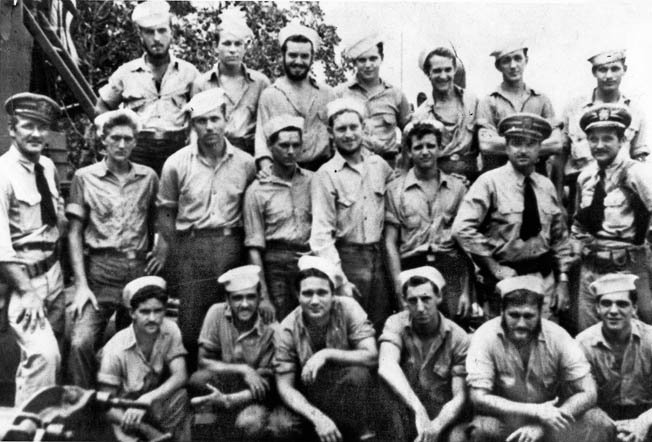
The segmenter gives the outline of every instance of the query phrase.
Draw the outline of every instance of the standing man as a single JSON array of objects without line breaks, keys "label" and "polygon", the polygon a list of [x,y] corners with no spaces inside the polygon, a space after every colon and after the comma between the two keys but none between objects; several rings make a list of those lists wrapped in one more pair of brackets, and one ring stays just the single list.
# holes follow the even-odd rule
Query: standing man
[{"label": "standing man", "polygon": [[464,183],[459,179],[439,170],[438,165],[443,126],[439,121],[431,120],[408,125],[404,144],[413,167],[404,175],[390,183],[387,193],[384,235],[388,267],[394,283],[393,287],[397,301],[397,305],[401,305],[402,290],[401,271],[428,265],[435,267],[444,275],[447,288],[441,287],[443,300],[442,311],[450,320],[467,316],[471,307],[472,264],[451,235],[453,222],[466,191]]},{"label": "standing man", "polygon": [[545,288],[543,306],[543,316],[548,319],[553,311],[565,311],[568,307],[568,281],[567,272],[571,264],[571,249],[564,215],[554,187],[547,178],[535,172],[535,166],[543,140],[550,136],[552,128],[545,119],[533,114],[521,113],[504,118],[498,125],[500,136],[505,138],[509,162],[497,169],[482,174],[470,188],[461,205],[453,226],[454,235],[462,247],[472,258],[479,267],[484,281],[485,295],[490,299],[490,314],[496,315],[497,307],[493,295],[496,282],[516,275],[539,274],[544,278]]},{"label": "standing man", "polygon": [[169,248],[174,247],[169,267],[173,295],[180,299],[179,324],[185,345],[189,352],[189,366],[194,369],[197,358],[197,340],[203,318],[212,303],[224,301],[224,294],[216,279],[227,270],[240,265],[244,259],[242,205],[246,187],[253,181],[255,170],[253,158],[241,150],[234,147],[224,136],[226,124],[226,101],[222,89],[214,88],[195,95],[186,108],[191,125],[197,136],[197,140],[171,156],[164,164],[157,201],[160,236],[154,251],[155,259],[162,263],[166,262]]},{"label": "standing man", "polygon": [[122,305],[121,295],[124,287],[128,282],[147,273],[157,273],[160,269],[160,263],[153,259],[148,264],[147,255],[152,241],[158,178],[151,168],[130,162],[129,158],[136,143],[139,125],[138,116],[131,110],[121,109],[108,112],[97,117],[95,122],[105,147],[105,157],[103,161],[77,170],[72,182],[70,199],[65,211],[69,219],[69,249],[75,284],[75,296],[72,306],[74,322],[68,363],[72,384],[89,389],[94,388],[96,367],[95,355],[110,317],[116,312],[116,326],[118,330],[128,326],[130,319],[127,309]]},{"label": "standing man", "polygon": [[498,283],[497,288],[502,298],[502,315],[483,324],[473,335],[466,360],[467,378],[471,398],[476,414],[467,431],[472,442],[524,441],[587,442],[612,442],[615,428],[603,411],[594,407],[596,400],[596,387],[587,362],[579,346],[564,329],[542,317],[542,309],[544,288],[542,279],[531,275],[504,279]]},{"label": "standing man", "polygon": [[397,129],[402,130],[410,118],[410,106],[407,99],[401,90],[387,83],[380,78],[380,66],[384,59],[384,44],[376,32],[357,39],[346,49],[346,56],[354,65],[356,69],[356,76],[350,81],[340,85],[334,90],[337,97],[353,97],[365,103],[368,116],[365,120],[365,135],[363,139],[363,147],[380,156],[387,161],[390,166],[394,167],[400,148],[397,138]]},{"label": "standing man", "polygon": [[645,323],[652,323],[652,291],[651,286],[652,258],[646,237],[650,224],[650,214],[652,210],[652,171],[649,165],[631,159],[619,154],[627,142],[626,133],[632,119],[628,110],[618,105],[604,104],[586,110],[580,121],[580,126],[585,133],[595,162],[585,168],[578,178],[577,212],[571,230],[573,237],[578,240],[582,248],[582,262],[580,278],[579,309],[578,325],[580,331],[598,322],[595,295],[589,288],[590,284],[602,275],[615,272],[627,272],[637,275],[638,315]]},{"label": "standing man", "polygon": [[9,292],[1,295],[9,301],[8,316],[10,326],[16,335],[21,351],[21,357],[16,376],[15,405],[20,406],[39,389],[56,384],[61,359],[57,338],[63,337],[65,317],[65,300],[63,294],[63,280],[58,256],[59,240],[65,221],[63,215],[63,202],[56,185],[56,170],[51,160],[41,155],[48,135],[60,112],[59,105],[48,97],[30,93],[21,93],[12,96],[4,103],[5,111],[10,116],[9,133],[13,141],[8,151],[0,157],[0,276]]},{"label": "standing man", "polygon": [[629,274],[608,274],[598,279],[590,285],[596,296],[597,312],[602,321],[581,332],[577,338],[591,366],[593,376],[598,386],[598,394],[597,405],[615,421],[619,441],[645,442],[650,440],[650,429],[652,425],[652,386],[649,381],[652,376],[652,326],[635,319],[637,298],[635,283],[637,276]]},{"label": "standing man", "polygon": [[[459,423],[464,414],[467,396],[465,382],[466,371],[465,364],[469,342],[467,334],[458,326],[440,313],[438,307],[443,299],[442,290],[446,284],[441,274],[433,267],[425,266],[401,272],[400,277],[402,293],[407,309],[389,317],[380,336],[379,375],[394,393],[395,408],[401,417],[403,425],[398,427],[396,436],[393,440],[405,440],[421,442],[454,441],[465,441],[465,425]],[[414,422],[406,422],[410,412],[414,415]]]},{"label": "standing man", "polygon": [[[382,158],[362,149],[363,128],[365,112],[364,104],[352,98],[339,98],[328,104],[329,135],[337,151],[332,159],[322,166],[315,175],[312,182],[312,196],[313,218],[310,242],[311,249],[317,255],[325,258],[342,271],[344,275],[360,292],[360,304],[367,313],[377,331],[381,331],[385,320],[391,312],[391,305],[385,279],[384,262],[381,240],[383,228],[386,188],[393,175],[392,170]],[[345,291],[352,295],[351,283],[344,283]]]},{"label": "standing man", "polygon": [[[514,42],[492,52],[491,56],[495,57],[495,67],[502,75],[503,80],[496,90],[480,101],[478,105],[477,118],[479,146],[482,157],[483,167],[483,172],[499,167],[507,161],[505,149],[506,141],[504,137],[498,133],[498,123],[506,117],[516,113],[530,113],[538,115],[553,125],[555,116],[550,99],[545,95],[526,86],[523,76],[528,62],[528,48],[521,42]],[[537,167],[537,172],[546,176],[546,160],[551,155],[562,153],[561,132],[556,126],[551,134],[541,145]]]},{"label": "standing man", "polygon": [[457,57],[451,49],[444,47],[437,47],[429,52],[421,54],[419,61],[419,67],[429,79],[432,86],[432,96],[418,107],[413,116],[413,121],[436,120],[442,124],[441,147],[437,161],[439,169],[447,173],[455,173],[465,176],[471,184],[478,175],[477,157],[479,152],[475,135],[478,100],[476,96],[456,85],[454,79],[457,68]]},{"label": "standing man", "polygon": [[233,6],[224,10],[220,15],[221,22],[218,28],[217,61],[211,70],[199,76],[192,85],[192,95],[210,88],[218,87],[225,91],[227,123],[225,134],[232,144],[250,154],[254,156],[254,139],[257,115],[258,102],[262,91],[270,85],[269,79],[263,74],[247,67],[243,62],[244,55],[253,37],[253,33],[247,25],[243,11]]},{"label": "standing man", "polygon": [[259,169],[269,171],[272,161],[264,133],[264,127],[272,117],[286,114],[302,117],[304,121],[302,150],[297,154],[297,160],[301,168],[315,171],[332,156],[327,127],[328,123],[326,104],[336,97],[331,88],[324,84],[317,83],[309,74],[320,44],[320,38],[314,30],[296,23],[290,23],[279,31],[278,38],[281,48],[283,67],[285,76],[279,78],[262,93],[259,101],[256,127],[255,156]]},{"label": "standing man", "polygon": [[302,118],[288,115],[282,115],[268,120],[265,131],[270,151],[274,160],[270,175],[253,182],[246,191],[244,203],[245,240],[250,262],[262,268],[264,277],[261,282],[263,302],[271,301],[276,314],[276,318],[280,321],[298,305],[298,295],[295,288],[295,280],[298,272],[297,263],[300,256],[311,251],[308,242],[310,234],[312,215],[310,189],[313,173],[297,166],[297,154],[301,150],[303,141],[302,137],[304,122]]},{"label": "standing man", "polygon": [[142,126],[132,157],[133,161],[150,167],[160,174],[163,164],[168,157],[186,144],[188,127],[183,109],[190,97],[191,86],[199,73],[193,65],[175,57],[169,52],[172,39],[171,19],[168,2],[151,0],[139,4],[133,9],[132,20],[137,27],[145,53],[142,57],[131,61],[119,67],[110,77],[107,84],[100,89],[96,112],[101,113],[115,109],[121,104],[137,113],[141,120]]}]

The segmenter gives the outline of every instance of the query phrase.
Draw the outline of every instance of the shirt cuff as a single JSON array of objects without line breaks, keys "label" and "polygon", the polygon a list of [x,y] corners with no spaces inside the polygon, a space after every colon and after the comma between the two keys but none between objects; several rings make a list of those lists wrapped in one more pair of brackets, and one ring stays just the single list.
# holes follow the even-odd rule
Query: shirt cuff
[{"label": "shirt cuff", "polygon": [[274,372],[278,374],[295,373],[297,369],[297,365],[293,362],[277,361],[273,361],[273,364]]},{"label": "shirt cuff", "polygon": [[263,249],[265,249],[266,244],[265,239],[264,237],[256,235],[257,236],[246,237],[244,243],[245,247],[253,247]]},{"label": "shirt cuff", "polygon": [[66,215],[67,217],[73,216],[81,219],[85,219],[86,214],[84,208],[80,205],[76,203],[71,203],[66,206],[66,211],[65,209]]},{"label": "shirt cuff", "polygon": [[167,208],[172,209],[178,209],[179,203],[178,205],[178,201],[164,200],[157,200],[156,202],[156,206],[159,207]]},{"label": "shirt cuff", "polygon": [[467,376],[467,383],[470,387],[475,388],[483,389],[491,391],[493,388],[493,384],[492,380],[486,379],[469,379]]},{"label": "shirt cuff", "polygon": [[113,386],[117,386],[119,387],[121,385],[120,378],[116,376],[106,373],[99,372],[97,376],[97,378],[98,382],[104,384]]}]

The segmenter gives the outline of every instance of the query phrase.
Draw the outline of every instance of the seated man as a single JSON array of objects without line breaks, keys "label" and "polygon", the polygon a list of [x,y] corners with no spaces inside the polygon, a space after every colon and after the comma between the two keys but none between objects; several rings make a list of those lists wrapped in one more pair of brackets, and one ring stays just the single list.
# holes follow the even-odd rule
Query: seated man
[{"label": "seated man", "polygon": [[184,386],[187,380],[185,357],[187,353],[182,343],[180,331],[176,323],[164,317],[167,296],[165,279],[155,276],[146,276],[135,279],[125,286],[123,293],[123,302],[130,310],[132,325],[116,333],[102,350],[100,368],[97,378],[101,391],[105,391],[122,398],[135,400],[147,405],[148,409],[132,408],[125,410],[112,408],[107,413],[107,417],[113,424],[116,438],[121,441],[151,440],[163,437],[159,429],[165,432],[171,432],[174,439],[180,441],[190,441],[190,415],[188,411],[188,398]]},{"label": "seated man", "polygon": [[[465,364],[469,340],[464,330],[441,314],[438,307],[443,301],[442,290],[446,281],[434,267],[424,266],[401,272],[399,277],[404,301],[408,309],[389,317],[380,338],[379,375],[396,395],[402,406],[396,404],[395,409],[401,416],[402,424],[396,426],[397,433],[393,439],[405,438],[410,441],[424,442],[447,441],[465,441],[464,425],[456,425],[462,416],[467,396],[464,377],[466,373]],[[413,414],[415,427],[405,419]]]},{"label": "seated man", "polygon": [[[273,437],[277,440],[291,436],[293,427],[298,428],[298,419],[272,398],[273,374],[271,364],[274,350],[273,341],[275,327],[265,322],[257,312],[261,300],[260,267],[253,264],[235,268],[221,275],[217,281],[225,287],[227,302],[213,304],[205,317],[199,339],[198,365],[200,369],[191,376],[189,383],[190,390],[205,395],[192,399],[192,404],[196,406],[204,404],[211,405],[214,410],[235,412],[226,415],[226,426],[231,427],[234,419],[236,432],[249,439],[264,440]],[[228,434],[232,428],[226,428]]]},{"label": "seated man", "polygon": [[378,354],[374,337],[374,330],[364,311],[356,301],[349,297],[334,295],[337,269],[326,259],[304,255],[298,262],[299,272],[297,280],[299,295],[299,306],[284,319],[278,332],[275,336],[275,355],[273,361],[278,391],[282,401],[291,409],[309,421],[320,441],[367,440],[374,437],[371,412],[376,410],[373,395],[375,388],[370,368],[376,365]]},{"label": "seated man", "polygon": [[577,337],[591,366],[593,376],[598,386],[598,406],[608,414],[616,423],[618,441],[637,442],[652,441],[650,429],[652,425],[652,385],[649,381],[652,377],[652,327],[635,318],[637,297],[635,282],[638,278],[631,274],[606,274],[589,285],[596,296],[597,312],[602,321],[581,332]]},{"label": "seated man", "polygon": [[483,324],[472,336],[466,364],[471,400],[477,413],[467,431],[471,441],[535,442],[539,441],[610,442],[615,435],[614,426],[606,414],[594,406],[597,397],[595,383],[590,375],[590,368],[578,345],[565,330],[548,320],[541,318],[544,288],[543,279],[532,275],[523,275],[502,280],[496,286],[502,298],[502,315]]}]

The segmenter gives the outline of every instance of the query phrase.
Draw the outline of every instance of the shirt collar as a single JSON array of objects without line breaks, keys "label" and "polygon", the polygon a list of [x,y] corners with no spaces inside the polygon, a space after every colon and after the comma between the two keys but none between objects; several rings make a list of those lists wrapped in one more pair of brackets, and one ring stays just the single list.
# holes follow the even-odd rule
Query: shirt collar
[{"label": "shirt collar", "polygon": [[[349,82],[348,84],[348,88],[351,89],[358,87],[359,88],[364,89],[364,88],[359,81],[359,80],[356,74]],[[388,89],[392,87],[391,85],[386,82],[381,78],[379,78],[379,80],[380,84],[385,88],[383,89]]]},{"label": "shirt collar", "polygon": [[[611,348],[608,342],[604,336],[602,329],[602,321],[599,326],[596,327],[596,332],[592,335],[591,346],[597,346],[601,345],[607,348]],[[632,319],[631,324],[631,334],[639,340],[642,335],[642,327],[640,322],[636,319]]]},{"label": "shirt collar", "polygon": [[[585,109],[587,107],[591,107],[594,105],[597,92],[597,88],[594,88],[591,94],[587,97],[586,102],[584,105]],[[624,94],[621,92],[618,100],[617,103],[621,104],[621,103],[626,105],[629,106],[631,102],[630,98],[629,98]]]},{"label": "shirt collar", "polygon": [[[290,87],[289,81],[286,76],[282,76],[275,81],[274,85],[285,92],[288,92]],[[320,88],[315,78],[310,75],[308,75],[308,79],[309,83],[310,84],[316,89],[320,89]]]},{"label": "shirt collar", "polygon": [[[109,170],[106,159],[105,157],[104,159],[96,164],[96,168],[90,171],[90,173],[98,177],[105,177],[108,173],[114,174]],[[145,175],[142,169],[138,167],[133,163],[129,160],[129,166],[130,168],[129,175],[140,176]]]},{"label": "shirt collar", "polygon": [[[504,340],[504,342],[508,340],[506,333],[503,327],[502,314],[498,318],[497,316],[498,325],[496,334]],[[544,342],[547,340],[546,338],[547,332],[546,334],[546,329],[544,321],[547,319],[541,318],[541,324],[540,331],[537,337],[537,341]]]},{"label": "shirt collar", "polygon": [[[151,67],[146,61],[146,55],[145,52],[142,56],[137,59],[131,71],[136,71],[140,70],[147,71],[151,71]],[[179,60],[171,53],[169,53],[170,61],[169,66],[171,66],[175,69],[178,69],[179,65]]]},{"label": "shirt collar", "polygon": [[[414,167],[410,168],[405,177],[403,189],[407,189],[413,186],[417,186],[422,188],[421,182],[416,176],[414,171]],[[437,187],[448,187],[448,183],[449,175],[438,169],[438,174],[437,179],[439,186]]]},{"label": "shirt collar", "polygon": [[285,186],[290,187],[296,180],[305,176],[305,170],[297,165],[295,169],[295,172],[290,182],[284,180],[278,177],[272,173],[268,176],[264,178],[258,179],[262,183],[270,183],[277,184]]},{"label": "shirt collar", "polygon": [[[17,148],[15,144],[12,144],[8,152],[9,155],[13,157],[16,161],[31,173],[34,173],[35,163],[30,160]],[[43,165],[42,154],[39,158],[39,164]]]},{"label": "shirt collar", "polygon": [[[437,331],[437,335],[443,337],[452,331],[452,327],[449,321],[438,311],[439,321],[439,327]],[[413,329],[411,317],[406,323],[404,328],[412,333]]]},{"label": "shirt collar", "polygon": [[[351,169],[357,170],[341,155],[337,149],[335,149],[335,153],[332,159],[335,167],[338,171],[343,169],[347,164]],[[365,148],[361,149],[361,154],[364,162],[372,153],[367,152]]]},{"label": "shirt collar", "polygon": [[[434,108],[435,103],[434,98],[432,94],[432,92],[427,98],[425,102],[423,102],[421,106],[425,106],[427,107]],[[453,85],[453,90],[456,95],[463,101],[464,99],[464,89],[456,85]]]},{"label": "shirt collar", "polygon": [[[232,157],[234,153],[236,148],[232,145],[226,137],[224,137],[225,145],[225,153],[223,159],[227,158],[228,157]],[[198,145],[196,140],[195,140],[190,144],[191,148],[191,155],[197,157],[201,156],[199,154]]]},{"label": "shirt collar", "polygon": [[[135,332],[134,324],[132,323],[126,330],[126,335],[122,347],[125,350],[133,348],[138,348],[137,343]],[[168,332],[164,330],[164,322],[167,320],[164,318],[160,326],[158,335],[157,335],[154,346],[156,346],[156,342],[160,340],[162,336],[166,335]]]},{"label": "shirt collar", "polygon": [[[257,312],[257,317],[255,322],[252,328],[246,331],[245,330],[245,334],[250,334],[254,329],[258,334],[260,336],[262,336],[264,331],[264,324],[262,320],[261,315]],[[233,324],[233,313],[227,301],[225,304],[224,314],[226,319]]]},{"label": "shirt collar", "polygon": [[[509,101],[509,99],[505,96],[504,91],[502,87],[503,83],[501,82],[494,91],[491,95],[498,95],[505,99]],[[530,95],[537,96],[541,95],[540,93],[529,87],[525,84],[524,83],[524,88]]]},{"label": "shirt collar", "polygon": [[[219,66],[220,68],[219,61],[213,66],[213,67],[211,71],[210,72],[210,79],[216,82],[218,81],[219,75]],[[253,82],[253,79],[250,72],[249,68],[243,63],[241,65],[241,71],[244,75],[245,79],[249,82]]]}]

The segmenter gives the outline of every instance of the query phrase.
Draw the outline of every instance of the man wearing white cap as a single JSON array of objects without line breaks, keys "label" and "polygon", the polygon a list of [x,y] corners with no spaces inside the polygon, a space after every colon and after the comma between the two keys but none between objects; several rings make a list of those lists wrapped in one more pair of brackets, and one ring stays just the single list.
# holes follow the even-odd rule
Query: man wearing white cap
[{"label": "man wearing white cap", "polygon": [[257,313],[261,299],[260,292],[260,267],[252,264],[232,269],[219,277],[218,282],[224,285],[227,295],[227,302],[214,304],[209,310],[204,320],[199,340],[199,370],[190,377],[189,386],[193,391],[204,396],[195,397],[192,402],[196,407],[207,403],[224,418],[227,427],[235,427],[236,432],[250,440],[261,440],[288,437],[294,426],[298,427],[297,419],[273,399],[273,373],[272,366],[274,325],[267,322]]},{"label": "man wearing white cap", "polygon": [[[445,441],[465,441],[464,424],[457,424],[463,416],[467,398],[465,382],[466,371],[465,364],[469,342],[469,338],[465,331],[440,313],[438,308],[443,299],[442,290],[446,284],[441,274],[434,267],[424,266],[401,272],[400,277],[402,293],[407,309],[389,317],[380,336],[379,375],[393,392],[396,411],[402,419],[402,425],[396,427],[396,439],[422,442]],[[408,421],[411,412],[415,421]]]},{"label": "man wearing white cap", "polygon": [[190,97],[192,83],[199,73],[193,65],[172,55],[169,50],[172,38],[170,7],[166,1],[150,0],[137,4],[131,16],[145,51],[143,56],[122,65],[109,78],[108,83],[99,90],[99,97],[96,107],[98,114],[115,109],[121,105],[133,110],[140,116],[142,125],[132,156],[132,161],[152,167],[159,175],[165,160],[173,153],[185,145],[187,138],[187,122],[182,108]]},{"label": "man wearing white cap", "polygon": [[491,56],[495,57],[495,67],[502,75],[503,82],[494,91],[479,101],[477,112],[477,119],[479,144],[483,165],[483,172],[503,165],[506,161],[505,147],[506,143],[504,138],[498,132],[498,123],[506,117],[515,113],[525,112],[535,114],[547,120],[554,126],[552,134],[541,145],[540,157],[537,166],[537,172],[547,176],[546,161],[550,155],[562,153],[561,135],[550,99],[545,95],[527,86],[524,81],[523,77],[528,61],[528,49],[523,41],[513,41],[492,52]]},{"label": "man wearing white cap", "polygon": [[301,149],[303,141],[303,118],[289,115],[280,115],[269,120],[265,128],[265,132],[274,162],[269,176],[260,178],[253,182],[246,192],[244,202],[245,245],[248,249],[250,261],[263,269],[264,278],[261,282],[263,290],[263,298],[272,302],[276,317],[280,321],[298,305],[298,297],[294,283],[297,273],[297,262],[300,256],[310,251],[309,241],[312,217],[310,188],[313,172],[297,166],[297,154]]},{"label": "man wearing white cap", "polygon": [[475,135],[478,98],[473,94],[455,84],[455,76],[458,66],[458,59],[453,51],[449,47],[440,46],[422,54],[419,58],[419,67],[428,78],[432,86],[432,95],[414,111],[412,121],[433,120],[439,121],[442,125],[441,146],[438,161],[438,167],[446,173],[456,173],[464,176],[472,183],[478,175],[477,157],[479,152]]},{"label": "man wearing white cap", "polygon": [[180,330],[175,322],[164,317],[167,300],[166,281],[157,276],[145,276],[133,280],[124,287],[122,299],[125,307],[129,309],[133,325],[116,333],[102,349],[100,367],[97,378],[101,390],[121,398],[136,400],[148,408],[111,409],[107,411],[107,418],[113,425],[115,435],[118,440],[126,442],[142,439],[151,440],[164,436],[160,431],[172,433],[173,440],[190,442],[190,414],[188,410],[188,396],[184,387],[188,378],[185,361],[186,351],[182,343]]},{"label": "man wearing white cap", "polygon": [[402,130],[410,118],[410,107],[407,99],[400,89],[387,83],[380,78],[380,66],[384,59],[384,44],[377,32],[359,37],[348,46],[345,55],[356,67],[356,76],[351,80],[338,86],[335,90],[336,97],[353,97],[365,103],[367,110],[367,117],[365,121],[365,135],[363,139],[363,147],[381,156],[393,167],[400,149],[397,139],[397,129]]},{"label": "man wearing white cap", "polygon": [[135,146],[139,125],[138,116],[128,108],[100,114],[95,122],[104,146],[105,157],[103,161],[77,170],[72,181],[70,196],[66,211],[69,221],[69,252],[74,278],[74,300],[71,307],[74,321],[68,365],[72,383],[83,388],[93,388],[96,362],[95,355],[110,317],[116,312],[116,326],[118,330],[128,325],[130,320],[127,310],[122,306],[121,294],[125,284],[138,277],[161,270],[159,262],[151,258],[148,264],[148,252],[151,248],[155,215],[155,202],[159,179],[151,168],[130,162],[130,155]]},{"label": "man wearing white cap", "polygon": [[596,308],[601,321],[580,333],[577,338],[591,366],[593,375],[598,386],[598,406],[608,414],[616,423],[619,441],[641,442],[650,440],[650,429],[652,425],[652,388],[650,381],[652,374],[652,327],[635,318],[637,298],[635,282],[637,278],[634,274],[614,274],[604,275],[592,283],[591,288],[595,293],[597,300]]},{"label": "man wearing white cap", "polygon": [[180,298],[179,321],[185,345],[189,352],[189,367],[194,368],[196,361],[197,340],[203,318],[210,305],[224,299],[223,290],[217,285],[217,277],[229,269],[240,265],[244,259],[242,207],[245,189],[254,180],[255,168],[253,158],[243,151],[234,147],[224,136],[226,124],[226,101],[222,89],[212,88],[194,96],[185,108],[196,136],[196,141],[173,154],[166,162],[163,168],[157,202],[160,236],[154,252],[160,262],[166,262],[169,248],[173,247],[169,267],[171,288],[171,295]]},{"label": "man wearing white cap", "polygon": [[[386,188],[393,175],[392,170],[382,158],[362,148],[363,128],[366,109],[363,102],[349,97],[336,99],[328,104],[329,135],[337,151],[332,159],[322,166],[314,176],[312,184],[312,198],[313,218],[310,245],[316,255],[324,257],[343,270],[344,275],[360,292],[360,303],[368,314],[376,330],[380,331],[385,320],[391,312],[390,294],[387,287],[381,240],[383,230]],[[347,289],[351,294],[351,284],[346,284]]]},{"label": "man wearing white cap", "polygon": [[284,319],[275,338],[275,352],[273,363],[279,395],[286,406],[307,420],[312,430],[322,442],[349,440],[361,441],[373,438],[374,423],[373,418],[379,407],[375,393],[376,383],[369,368],[376,366],[378,354],[374,336],[374,330],[364,311],[353,298],[335,295],[335,288],[339,281],[337,268],[330,262],[322,258],[304,255],[298,262],[299,270],[297,281],[300,305]]},{"label": "man wearing white cap", "polygon": [[259,169],[269,172],[272,160],[264,132],[264,128],[269,120],[274,116],[286,114],[302,117],[304,121],[302,150],[297,154],[297,160],[300,166],[314,172],[331,157],[332,153],[329,143],[327,127],[326,104],[334,98],[334,93],[328,85],[317,83],[310,75],[310,70],[320,46],[320,38],[314,30],[293,21],[279,31],[278,39],[281,50],[283,67],[285,76],[279,78],[261,94],[257,114],[255,149],[255,156]]},{"label": "man wearing white cap", "polygon": [[526,275],[506,279],[499,282],[496,287],[502,298],[502,315],[485,323],[473,334],[466,361],[467,381],[471,400],[476,414],[467,430],[471,442],[501,441],[610,442],[615,435],[615,428],[604,412],[596,407],[596,386],[590,372],[590,367],[578,344],[563,328],[541,317],[544,290],[542,278]]},{"label": "man wearing white cap", "polygon": [[247,25],[244,12],[236,7],[229,7],[222,11],[219,16],[221,21],[218,27],[217,56],[217,61],[211,70],[199,76],[192,85],[192,94],[216,87],[224,89],[227,106],[226,110],[227,120],[225,135],[233,145],[252,155],[254,154],[254,139],[258,102],[262,91],[270,85],[269,79],[263,74],[247,67],[243,62],[244,55],[250,44],[254,34]]}]

